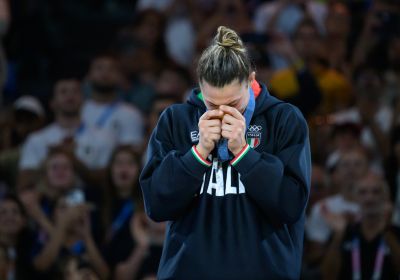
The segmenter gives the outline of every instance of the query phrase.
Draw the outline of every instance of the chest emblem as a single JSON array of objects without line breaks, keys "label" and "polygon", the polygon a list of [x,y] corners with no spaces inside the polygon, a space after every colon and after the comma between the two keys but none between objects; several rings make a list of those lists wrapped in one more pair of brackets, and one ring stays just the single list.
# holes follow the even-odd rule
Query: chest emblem
[{"label": "chest emblem", "polygon": [[250,147],[254,149],[255,148],[259,146],[261,141],[261,137],[262,133],[261,134],[262,126],[258,125],[250,125],[246,133],[246,140]]}]

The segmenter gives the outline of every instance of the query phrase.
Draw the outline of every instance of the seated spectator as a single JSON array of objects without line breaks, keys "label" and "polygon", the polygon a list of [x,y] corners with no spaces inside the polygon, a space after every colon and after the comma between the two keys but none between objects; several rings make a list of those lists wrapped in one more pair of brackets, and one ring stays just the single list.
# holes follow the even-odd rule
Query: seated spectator
[{"label": "seated spectator", "polygon": [[0,178],[10,187],[9,191],[13,192],[17,182],[18,166],[20,158],[22,144],[24,143],[29,134],[34,132],[41,128],[45,120],[45,112],[41,104],[38,99],[32,96],[22,96],[14,102],[8,122],[1,129],[1,134],[7,134],[5,142],[3,148],[5,149],[0,152]]},{"label": "seated spectator", "polygon": [[311,212],[306,222],[306,237],[311,243],[311,250],[316,259],[320,258],[323,253],[323,248],[332,233],[332,228],[328,221],[329,214],[340,214],[347,215],[349,219],[356,219],[359,212],[359,208],[354,199],[354,183],[365,175],[369,169],[368,159],[365,151],[359,148],[353,150],[341,155],[332,173],[332,188],[337,191],[330,196],[318,202],[312,207]]},{"label": "seated spectator", "polygon": [[89,94],[90,98],[85,102],[82,111],[82,119],[85,124],[91,127],[95,127],[103,131],[110,133],[115,136],[117,144],[129,144],[140,150],[143,143],[143,137],[144,129],[143,120],[139,110],[130,105],[122,103],[118,95],[117,88],[120,76],[116,59],[112,55],[98,55],[91,63],[88,75],[88,81],[91,88]]},{"label": "seated spectator", "polygon": [[108,279],[109,270],[94,240],[91,229],[90,213],[90,208],[88,204],[71,200],[68,196],[61,196],[56,201],[55,207],[52,219],[54,227],[47,238],[42,238],[38,239],[33,251],[33,264],[36,269],[42,273],[41,279],[54,279],[57,272],[57,262],[64,257],[69,256],[77,256],[88,262],[93,268],[97,275],[102,279]]},{"label": "seated spectator", "polygon": [[80,90],[80,82],[75,79],[64,79],[57,81],[54,87],[54,94],[51,101],[51,106],[55,115],[55,121],[41,130],[30,135],[23,146],[19,164],[20,172],[18,186],[23,189],[35,182],[35,178],[42,163],[46,157],[50,147],[54,146],[61,145],[73,155],[76,162],[81,168],[79,169],[81,177],[89,177],[91,171],[100,170],[106,166],[115,143],[114,137],[111,132],[102,130],[95,127],[81,118],[82,94]]},{"label": "seated spectator", "polygon": [[4,279],[8,280],[13,279],[35,279],[30,261],[30,251],[32,247],[32,237],[27,227],[27,221],[25,211],[20,201],[14,195],[7,195],[0,199],[0,248],[1,252],[0,263],[0,279]]},{"label": "seated spectator", "polygon": [[343,214],[329,214],[327,218],[333,229],[333,235],[329,243],[328,249],[323,259],[322,265],[323,279],[397,279],[400,272],[400,228],[391,225],[391,208],[388,188],[384,180],[380,176],[370,173],[356,181],[354,190],[355,198],[360,206],[360,220],[354,224],[349,222]]}]

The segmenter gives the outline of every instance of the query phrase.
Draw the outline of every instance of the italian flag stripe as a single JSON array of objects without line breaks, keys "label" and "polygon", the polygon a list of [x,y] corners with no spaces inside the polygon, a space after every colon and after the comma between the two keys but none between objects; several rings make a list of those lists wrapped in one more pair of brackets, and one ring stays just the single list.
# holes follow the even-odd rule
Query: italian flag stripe
[{"label": "italian flag stripe", "polygon": [[208,161],[201,156],[197,150],[195,146],[193,146],[191,150],[192,153],[197,160],[202,164],[208,167],[209,167],[213,164],[212,163]]},{"label": "italian flag stripe", "polygon": [[250,149],[250,147],[247,143],[246,145],[236,156],[231,162],[231,165],[234,166],[247,154]]}]

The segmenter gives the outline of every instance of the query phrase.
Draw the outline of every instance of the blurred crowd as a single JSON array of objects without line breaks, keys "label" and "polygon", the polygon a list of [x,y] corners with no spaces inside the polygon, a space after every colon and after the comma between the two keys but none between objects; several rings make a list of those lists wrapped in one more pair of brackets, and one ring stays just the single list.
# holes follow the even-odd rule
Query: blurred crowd
[{"label": "blurred crowd", "polygon": [[266,84],[272,95],[298,106],[308,121],[313,161],[311,193],[307,210],[302,279],[398,279],[400,270],[400,2],[396,0],[277,0],[273,1],[253,0],[95,0],[0,0],[0,279],[155,279],[166,225],[150,221],[144,213],[138,177],[146,157],[147,141],[162,111],[171,104],[184,102],[192,87],[196,87],[196,60],[215,34],[217,26],[224,25],[237,31],[245,42],[254,63],[257,80]]}]

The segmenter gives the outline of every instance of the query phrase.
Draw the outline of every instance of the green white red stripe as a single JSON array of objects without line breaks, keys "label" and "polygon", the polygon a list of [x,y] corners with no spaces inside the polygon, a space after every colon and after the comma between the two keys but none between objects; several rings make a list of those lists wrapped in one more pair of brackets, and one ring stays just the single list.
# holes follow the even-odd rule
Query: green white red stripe
[{"label": "green white red stripe", "polygon": [[192,153],[197,160],[202,164],[208,167],[209,167],[213,164],[207,160],[203,158],[197,150],[195,146],[196,145],[194,145],[191,150]]},{"label": "green white red stripe", "polygon": [[243,148],[236,156],[231,162],[231,165],[234,166],[247,154],[251,147],[247,144],[243,147]]}]

